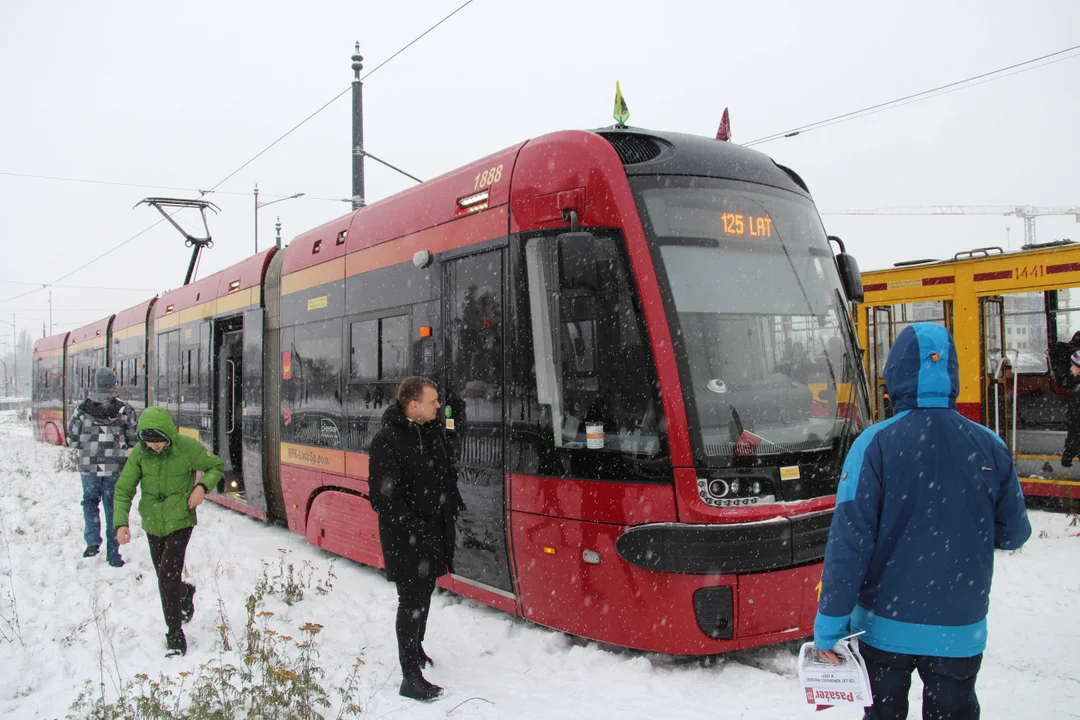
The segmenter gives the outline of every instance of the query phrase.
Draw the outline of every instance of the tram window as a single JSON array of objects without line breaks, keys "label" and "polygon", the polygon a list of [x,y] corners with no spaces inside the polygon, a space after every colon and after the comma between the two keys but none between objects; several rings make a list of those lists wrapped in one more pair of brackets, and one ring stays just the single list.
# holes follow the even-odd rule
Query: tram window
[{"label": "tram window", "polygon": [[[546,409],[540,415],[543,436],[551,443],[574,452],[614,451],[644,458],[660,454],[662,418],[651,367],[627,265],[615,238],[597,237],[583,240],[578,237],[558,242],[553,238],[534,238],[526,244],[526,267],[529,292],[529,320],[532,330],[535,383],[536,402]],[[599,424],[605,428],[600,443],[593,432],[591,449],[585,426]]]},{"label": "tram window", "polygon": [[1049,348],[1047,324],[1046,299],[1043,292],[1028,292],[1003,296],[1003,305],[1005,332],[1004,343],[1006,356],[1013,365],[1016,372],[1028,374],[1042,374],[1048,371],[1048,352]]},{"label": "tram window", "polygon": [[284,441],[338,448],[342,446],[341,426],[342,418],[342,348],[343,324],[341,318],[282,329],[282,350],[289,353],[289,371],[282,384],[282,437]]},{"label": "tram window", "polygon": [[336,406],[340,405],[341,345],[341,323],[337,319],[297,326],[293,329],[293,339],[289,347],[292,360],[291,382],[285,385],[288,396],[298,407],[307,404]]},{"label": "tram window", "polygon": [[353,378],[366,379],[374,379],[378,377],[378,320],[368,320],[370,321],[354,322],[351,326],[351,374]]},{"label": "tram window", "polygon": [[373,320],[369,320],[352,323],[350,333],[351,377],[355,379],[380,380],[393,380],[402,379],[408,376],[409,335],[409,315],[399,315]]},{"label": "tram window", "polygon": [[1054,331],[1052,340],[1068,343],[1076,333],[1080,331],[1080,288],[1068,288],[1055,291],[1047,291],[1047,306],[1050,310],[1051,327]]},{"label": "tram window", "polygon": [[909,325],[918,322],[931,322],[946,327],[950,324],[946,316],[945,301],[924,301],[893,305],[894,331],[894,337]]},{"label": "tram window", "polygon": [[174,330],[158,335],[157,344],[157,402],[164,406],[175,406],[179,398],[179,387],[181,372],[180,364],[179,331]]},{"label": "tram window", "polygon": [[403,315],[380,319],[380,379],[392,379],[405,378],[408,373],[409,325],[409,316]]}]

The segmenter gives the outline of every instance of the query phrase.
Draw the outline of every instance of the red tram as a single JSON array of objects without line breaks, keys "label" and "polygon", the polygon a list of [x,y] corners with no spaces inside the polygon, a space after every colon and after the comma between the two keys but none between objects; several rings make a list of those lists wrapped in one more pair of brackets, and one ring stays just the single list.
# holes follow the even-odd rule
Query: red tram
[{"label": "red tram", "polygon": [[467,509],[459,519],[456,573],[439,581],[450,590],[546,626],[615,645],[676,654],[711,654],[811,635],[824,550],[842,458],[870,416],[846,300],[861,298],[861,281],[850,255],[834,255],[806,186],[796,173],[749,149],[693,136],[613,128],[562,132],[527,141],[300,235],[281,252],[271,251],[66,335],[45,338],[35,345],[34,419],[39,439],[62,443],[65,416],[85,391],[84,368],[106,363],[117,370],[122,397],[169,408],[183,430],[224,458],[227,475],[210,499],[261,519],[284,523],[319,547],[375,567],[383,565],[375,515],[367,499],[367,448],[398,382],[412,373],[430,376],[439,383]]}]

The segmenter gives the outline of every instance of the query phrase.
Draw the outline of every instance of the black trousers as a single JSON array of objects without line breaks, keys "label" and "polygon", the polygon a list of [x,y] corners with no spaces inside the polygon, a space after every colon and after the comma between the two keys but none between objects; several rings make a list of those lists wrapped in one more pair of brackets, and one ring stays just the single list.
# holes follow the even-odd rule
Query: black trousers
[{"label": "black trousers", "polygon": [[186,550],[193,528],[189,527],[174,532],[162,537],[147,534],[152,561],[158,578],[159,592],[164,616],[168,630],[172,632],[182,629],[181,603],[188,591],[181,578],[185,560]]},{"label": "black trousers", "polygon": [[924,684],[922,717],[926,720],[979,720],[980,709],[975,690],[976,678],[981,665],[982,654],[966,658],[908,655],[880,650],[862,642],[859,648],[867,666],[873,697],[873,706],[866,709],[863,720],[905,720],[908,716],[908,700],[912,671],[917,669]]},{"label": "black trousers", "polygon": [[398,605],[396,620],[396,631],[401,669],[404,677],[416,677],[421,675],[420,645],[424,639],[432,594],[436,583],[436,578],[432,576],[397,581]]},{"label": "black trousers", "polygon": [[[1080,429],[1073,429],[1073,423],[1070,424],[1063,449],[1062,457],[1063,461],[1070,461],[1074,458],[1080,457]],[[1080,393],[1080,390],[1075,391]]]}]

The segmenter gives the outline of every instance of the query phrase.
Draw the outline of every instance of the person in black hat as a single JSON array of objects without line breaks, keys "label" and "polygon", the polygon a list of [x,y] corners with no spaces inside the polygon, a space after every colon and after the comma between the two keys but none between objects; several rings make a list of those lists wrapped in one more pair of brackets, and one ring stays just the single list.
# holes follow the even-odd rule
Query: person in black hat
[{"label": "person in black hat", "polygon": [[67,430],[68,445],[78,450],[80,472],[82,477],[83,492],[84,538],[87,544],[82,557],[92,557],[98,554],[102,542],[99,506],[103,501],[105,514],[106,558],[110,566],[120,567],[124,565],[113,523],[114,495],[117,479],[124,466],[129,449],[139,441],[136,435],[136,412],[132,406],[120,400],[115,395],[116,378],[114,372],[106,366],[95,371],[93,390],[85,400],[79,404],[69,423]]},{"label": "person in black hat", "polygon": [[1070,360],[1072,355],[1080,349],[1080,331],[1074,333],[1069,342],[1056,342],[1050,345],[1048,352],[1052,378],[1062,388],[1069,389],[1078,384],[1078,377],[1070,372]]},{"label": "person in black hat", "polygon": [[1069,398],[1067,410],[1067,433],[1061,460],[1062,466],[1067,468],[1072,466],[1073,457],[1080,457],[1080,388],[1077,387],[1077,383],[1080,379],[1080,350],[1073,353],[1070,359],[1070,372],[1073,382],[1073,389]]}]

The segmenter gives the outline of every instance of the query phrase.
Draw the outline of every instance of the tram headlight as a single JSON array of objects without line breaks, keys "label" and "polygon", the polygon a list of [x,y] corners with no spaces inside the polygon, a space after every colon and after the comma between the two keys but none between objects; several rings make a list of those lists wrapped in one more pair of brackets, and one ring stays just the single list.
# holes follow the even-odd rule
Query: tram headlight
[{"label": "tram headlight", "polygon": [[724,497],[728,492],[728,485],[723,479],[713,479],[709,484],[709,493],[715,497]]},{"label": "tram headlight", "polygon": [[741,485],[739,479],[735,478],[730,481],[729,484],[730,491],[733,495],[737,495],[739,493]]},{"label": "tram headlight", "polygon": [[750,489],[751,489],[751,494],[756,496],[761,494],[762,489],[762,485],[760,481],[756,480],[752,482]]}]

